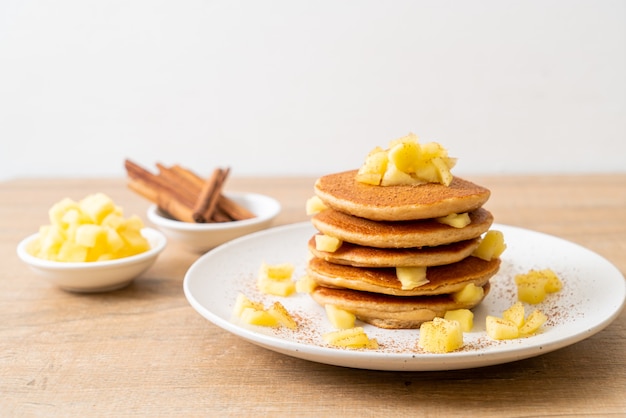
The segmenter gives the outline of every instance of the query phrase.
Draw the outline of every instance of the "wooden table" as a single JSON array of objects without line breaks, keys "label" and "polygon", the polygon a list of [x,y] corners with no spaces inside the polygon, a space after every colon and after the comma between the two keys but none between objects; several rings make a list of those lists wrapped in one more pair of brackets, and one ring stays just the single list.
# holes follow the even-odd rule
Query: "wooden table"
[{"label": "wooden table", "polygon": [[[18,241],[47,222],[47,208],[64,196],[78,199],[97,191],[106,192],[128,213],[144,214],[149,203],[126,189],[124,178],[116,179],[20,179],[0,183],[0,249],[4,255],[0,275],[0,415],[5,416],[321,416],[522,416],[626,416],[626,313],[622,313],[609,327],[588,339],[558,351],[522,361],[477,369],[440,372],[387,372],[359,370],[324,365],[284,356],[247,343],[208,322],[193,310],[184,297],[182,283],[185,272],[198,256],[171,242],[153,267],[126,289],[104,294],[75,294],[56,289],[21,263],[14,252]],[[613,262],[623,274],[626,270],[626,174],[581,176],[515,176],[469,177],[493,190],[488,206],[499,223],[515,225],[556,235],[589,248]],[[304,201],[312,195],[313,178],[231,178],[227,187],[231,190],[248,190],[272,195],[281,201],[284,209],[276,224],[305,221]]]}]

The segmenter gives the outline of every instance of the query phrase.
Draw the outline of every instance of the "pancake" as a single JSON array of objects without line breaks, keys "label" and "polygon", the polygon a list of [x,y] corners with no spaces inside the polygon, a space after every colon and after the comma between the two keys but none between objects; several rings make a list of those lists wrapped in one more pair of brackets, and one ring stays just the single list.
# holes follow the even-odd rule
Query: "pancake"
[{"label": "pancake", "polygon": [[488,231],[493,222],[493,215],[484,208],[479,208],[469,213],[471,223],[463,228],[455,228],[432,219],[409,221],[375,221],[351,215],[332,209],[326,209],[318,213],[310,219],[316,229],[325,234],[347,242],[364,246],[383,248],[408,248],[443,245],[475,238]]},{"label": "pancake", "polygon": [[[457,303],[448,295],[444,295],[425,297],[398,297],[345,289],[337,289],[318,286],[310,295],[320,305],[332,304],[341,309],[354,313],[359,320],[369,323],[380,328],[391,329],[411,329],[418,328],[424,322],[429,321],[436,317],[443,317],[448,310],[461,309],[470,309],[478,305],[482,300],[472,304]],[[483,286],[485,297],[488,293],[490,286],[488,282]]]},{"label": "pancake", "polygon": [[316,257],[335,264],[349,265],[356,267],[396,267],[419,266],[435,266],[453,263],[468,257],[481,241],[477,238],[434,247],[402,248],[381,248],[369,247],[343,242],[340,248],[334,252],[317,251],[315,243],[315,235],[309,240],[308,247],[311,253]]},{"label": "pancake", "polygon": [[307,266],[307,275],[320,285],[327,287],[343,288],[399,296],[431,296],[451,293],[462,290],[468,283],[473,283],[477,286],[482,286],[488,282],[490,278],[496,274],[500,265],[500,259],[485,261],[476,257],[470,256],[456,263],[440,266],[428,267],[426,271],[426,277],[430,282],[412,289],[403,289],[397,277],[395,268],[365,268],[334,264],[318,258],[310,259]]},{"label": "pancake", "polygon": [[480,207],[489,199],[490,191],[483,187],[455,176],[449,186],[437,183],[430,183],[415,185],[379,186],[361,183],[356,181],[357,170],[352,170],[320,177],[315,184],[315,194],[329,207],[357,216],[373,220],[399,221],[404,220],[425,219],[445,216],[452,213],[460,213],[472,211]]}]

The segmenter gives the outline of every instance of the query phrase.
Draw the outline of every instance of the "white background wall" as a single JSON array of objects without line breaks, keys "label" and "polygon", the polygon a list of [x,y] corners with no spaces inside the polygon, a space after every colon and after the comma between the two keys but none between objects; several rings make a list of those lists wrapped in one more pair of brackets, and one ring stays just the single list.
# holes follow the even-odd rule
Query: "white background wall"
[{"label": "white background wall", "polygon": [[217,166],[231,165],[233,175],[316,174],[358,167],[369,149],[412,131],[425,141],[438,140],[460,159],[456,173],[626,172],[626,1],[528,0],[421,1],[417,0],[225,1],[195,0],[0,0],[0,180],[26,176],[122,176],[125,157],[146,165],[180,163],[205,174]]}]

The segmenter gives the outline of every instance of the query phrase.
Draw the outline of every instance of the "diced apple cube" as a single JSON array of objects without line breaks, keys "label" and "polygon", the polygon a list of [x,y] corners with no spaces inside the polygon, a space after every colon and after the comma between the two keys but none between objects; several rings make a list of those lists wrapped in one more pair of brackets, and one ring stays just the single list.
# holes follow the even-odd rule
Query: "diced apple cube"
[{"label": "diced apple cube", "polygon": [[470,332],[473,328],[473,320],[474,316],[473,312],[468,309],[458,309],[447,311],[444,315],[444,319],[449,320],[453,320],[458,321],[460,325],[463,332]]},{"label": "diced apple cube", "polygon": [[339,330],[323,334],[323,338],[326,343],[330,345],[347,348],[366,348],[373,349],[378,348],[377,340],[369,338],[362,327],[354,327],[354,328]]},{"label": "diced apple cube", "polygon": [[329,252],[331,253],[336,251],[342,246],[342,241],[338,238],[323,234],[316,234],[315,237],[316,248],[318,251]]},{"label": "diced apple cube", "polygon": [[307,215],[313,215],[327,209],[327,207],[321,199],[317,196],[313,196],[306,201],[305,209]]},{"label": "diced apple cube", "polygon": [[63,223],[63,215],[70,210],[77,210],[79,207],[76,202],[69,198],[65,198],[54,204],[49,210],[48,214],[51,225],[59,225]]},{"label": "diced apple cube", "polygon": [[477,303],[481,301],[484,297],[484,289],[472,283],[468,283],[462,290],[452,293],[452,297],[455,302],[461,304],[467,304],[472,305]]},{"label": "diced apple cube", "polygon": [[423,350],[434,353],[445,353],[457,350],[463,346],[463,334],[461,326],[459,322],[455,320],[447,320],[443,318],[435,317],[432,321],[424,322],[420,327],[418,344]]},{"label": "diced apple cube", "polygon": [[415,141],[401,141],[391,147],[388,152],[388,156],[389,162],[393,164],[399,170],[405,173],[415,173],[420,152],[420,145]]},{"label": "diced apple cube", "polygon": [[106,236],[106,232],[102,226],[94,224],[82,224],[77,227],[75,237],[76,244],[86,247],[90,248],[96,246],[97,241],[102,239],[103,236]]},{"label": "diced apple cube", "polygon": [[528,335],[536,333],[539,329],[547,320],[547,316],[538,310],[535,310],[527,317],[525,322],[519,329],[521,335]]},{"label": "diced apple cube", "polygon": [[494,316],[488,315],[486,318],[486,330],[488,335],[492,338],[498,340],[513,339],[518,338],[520,334],[519,329],[515,323],[507,319],[501,318]]},{"label": "diced apple cube", "polygon": [[463,213],[459,214],[453,213],[446,216],[437,218],[435,219],[440,223],[445,224],[455,228],[463,228],[471,223],[471,220],[468,213]]},{"label": "diced apple cube", "polygon": [[341,309],[334,305],[328,304],[324,307],[329,320],[334,327],[340,329],[346,329],[353,328],[356,320],[356,316],[352,313],[345,310]]},{"label": "diced apple cube", "polygon": [[421,182],[413,177],[411,175],[400,170],[393,164],[389,164],[385,173],[384,174],[380,183],[382,187],[383,186],[404,185],[418,184]]},{"label": "diced apple cube", "polygon": [[263,310],[264,308],[262,303],[253,301],[243,294],[239,293],[236,298],[235,305],[233,310],[233,314],[238,317],[240,316],[245,308],[252,308],[256,310]]},{"label": "diced apple cube", "polygon": [[519,328],[524,324],[525,318],[525,310],[524,305],[519,300],[506,310],[503,313],[502,317],[512,322]]},{"label": "diced apple cube", "polygon": [[281,303],[277,301],[266,311],[277,320],[279,324],[287,328],[292,329],[297,329],[297,324],[296,322],[286,309]]},{"label": "diced apple cube", "polygon": [[82,262],[87,261],[88,253],[88,248],[72,241],[64,241],[61,245],[59,249],[57,258],[66,262]]},{"label": "diced apple cube", "polygon": [[562,283],[556,274],[551,269],[547,269],[543,270],[531,270],[525,274],[519,274],[515,276],[515,282],[517,286],[519,300],[532,304],[536,304],[541,302],[544,300],[548,293],[557,292],[562,288]]},{"label": "diced apple cube", "polygon": [[274,280],[267,278],[260,278],[257,282],[257,287],[259,291],[266,294],[285,297],[289,296],[295,292],[295,283],[290,280]]},{"label": "diced apple cube", "polygon": [[247,306],[242,312],[240,318],[245,322],[249,324],[254,325],[270,327],[278,327],[280,324],[278,320],[272,315],[266,311],[262,310],[257,310],[253,308]]},{"label": "diced apple cube", "polygon": [[488,261],[500,257],[506,248],[504,237],[501,231],[491,230],[485,234],[477,248],[473,251],[472,255],[481,259]]},{"label": "diced apple cube", "polygon": [[260,274],[272,279],[277,280],[287,279],[291,278],[294,270],[294,266],[290,263],[274,264],[269,264],[262,262]]},{"label": "diced apple cube", "polygon": [[311,293],[317,286],[317,282],[308,276],[305,275],[296,281],[295,286],[296,292],[301,293]]},{"label": "diced apple cube", "polygon": [[108,196],[102,193],[98,193],[87,196],[79,202],[79,206],[82,212],[90,218],[94,223],[99,224],[109,214],[115,211],[115,204]]},{"label": "diced apple cube", "polygon": [[401,288],[405,290],[409,290],[423,285],[430,282],[427,278],[427,268],[424,266],[416,266],[414,267],[396,267],[396,274],[398,279],[401,283]]},{"label": "diced apple cube", "polygon": [[433,165],[437,170],[438,174],[439,182],[445,185],[445,186],[449,186],[453,180],[453,176],[445,160],[439,157],[431,159]]}]

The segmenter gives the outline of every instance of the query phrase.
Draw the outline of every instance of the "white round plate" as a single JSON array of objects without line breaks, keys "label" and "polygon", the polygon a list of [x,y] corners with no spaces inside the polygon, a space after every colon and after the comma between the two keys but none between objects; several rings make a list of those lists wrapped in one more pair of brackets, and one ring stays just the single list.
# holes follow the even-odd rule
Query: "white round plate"
[{"label": "white round plate", "polygon": [[[184,279],[184,293],[193,308],[212,323],[252,343],[289,356],[339,366],[378,370],[419,371],[473,368],[510,362],[547,353],[578,342],[595,334],[611,323],[620,313],[626,297],[626,283],[620,271],[604,258],[578,245],[553,236],[506,225],[494,224],[491,229],[503,231],[507,245],[499,272],[491,281],[491,292],[475,311],[474,330],[464,334],[464,347],[458,351],[442,354],[428,354],[417,347],[419,330],[386,330],[362,323],[369,337],[377,338],[380,348],[375,350],[352,350],[326,346],[321,335],[333,330],[326,318],[324,309],[312,300],[308,294],[297,294],[287,297],[262,295],[256,288],[256,276],[263,261],[270,264],[290,263],[295,266],[294,280],[304,275],[308,255],[307,242],[315,232],[309,221],[270,229],[242,237],[222,245],[199,258],[188,270]],[[485,331],[485,316],[500,315],[517,300],[514,278],[516,274],[549,267],[560,276],[565,286],[559,293],[550,294],[539,306],[526,305],[527,313],[537,307],[549,317],[540,333],[529,337],[503,341],[490,340]],[[238,292],[267,306],[278,299],[299,322],[298,330],[277,329],[244,324],[233,318],[232,312]]]}]

